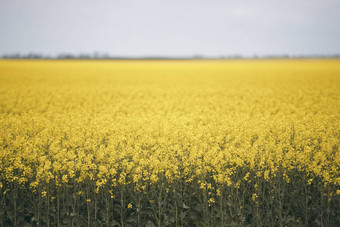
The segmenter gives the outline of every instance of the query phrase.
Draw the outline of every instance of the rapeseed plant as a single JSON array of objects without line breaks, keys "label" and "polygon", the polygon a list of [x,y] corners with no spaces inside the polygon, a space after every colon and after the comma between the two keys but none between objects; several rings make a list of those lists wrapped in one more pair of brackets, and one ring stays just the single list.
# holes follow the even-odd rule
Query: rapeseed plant
[{"label": "rapeseed plant", "polygon": [[[295,223],[318,223],[325,226],[339,226],[340,182],[340,62],[336,60],[304,60],[296,61],[280,60],[238,61],[147,61],[143,62],[105,61],[13,61],[1,60],[0,65],[0,215],[1,225],[21,225],[26,221],[49,225],[102,225],[134,225],[143,226],[151,222],[159,226],[217,225],[240,224],[283,226]],[[37,208],[27,213],[28,206]]]}]

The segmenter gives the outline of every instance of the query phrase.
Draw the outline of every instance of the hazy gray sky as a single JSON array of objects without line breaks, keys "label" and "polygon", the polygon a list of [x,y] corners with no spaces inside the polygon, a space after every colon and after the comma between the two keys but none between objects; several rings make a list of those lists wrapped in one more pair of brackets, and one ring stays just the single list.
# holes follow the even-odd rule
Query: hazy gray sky
[{"label": "hazy gray sky", "polygon": [[290,54],[340,54],[340,0],[237,0],[233,1],[223,0],[83,0],[0,0],[0,54],[25,53],[33,52],[53,55],[61,53],[91,53],[95,51],[112,55],[129,56],[190,56],[196,54],[208,56],[215,56],[239,54],[243,55]]}]

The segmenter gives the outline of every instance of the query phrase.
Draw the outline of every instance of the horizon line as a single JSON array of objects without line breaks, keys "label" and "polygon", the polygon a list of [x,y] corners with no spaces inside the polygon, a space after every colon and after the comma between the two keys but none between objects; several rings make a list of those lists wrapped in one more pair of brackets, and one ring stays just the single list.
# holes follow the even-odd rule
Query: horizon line
[{"label": "horizon line", "polygon": [[323,59],[327,58],[334,59],[340,58],[340,54],[267,54],[257,55],[255,54],[250,56],[248,55],[235,54],[227,55],[212,56],[202,55],[196,54],[188,56],[177,56],[155,55],[134,56],[122,55],[115,55],[92,53],[94,54],[73,54],[67,53],[52,55],[47,55],[34,53],[24,54],[18,53],[13,54],[3,54],[0,59],[32,59],[69,60],[73,59],[76,60],[212,60],[235,59],[319,59]]}]

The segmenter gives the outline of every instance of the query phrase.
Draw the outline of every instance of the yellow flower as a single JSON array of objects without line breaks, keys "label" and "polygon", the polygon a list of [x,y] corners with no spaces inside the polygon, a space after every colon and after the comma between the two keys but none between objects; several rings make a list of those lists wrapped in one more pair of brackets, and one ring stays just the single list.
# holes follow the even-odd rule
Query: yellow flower
[{"label": "yellow flower", "polygon": [[255,193],[253,193],[252,196],[252,200],[255,201],[256,201],[256,200],[258,197],[259,196]]},{"label": "yellow flower", "polygon": [[220,189],[217,189],[216,192],[217,196],[221,196],[221,192]]},{"label": "yellow flower", "polygon": [[212,206],[210,205],[215,203],[215,199],[214,198],[210,198],[208,201],[209,206]]}]

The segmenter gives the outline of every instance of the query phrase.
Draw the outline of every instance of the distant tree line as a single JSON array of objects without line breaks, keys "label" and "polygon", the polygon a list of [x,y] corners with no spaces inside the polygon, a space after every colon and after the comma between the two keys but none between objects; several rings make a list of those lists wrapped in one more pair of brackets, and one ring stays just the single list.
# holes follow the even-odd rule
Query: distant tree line
[{"label": "distant tree line", "polygon": [[27,54],[15,53],[13,54],[3,54],[0,58],[5,59],[85,59],[134,59],[139,60],[148,59],[152,60],[153,59],[162,59],[166,60],[177,59],[181,60],[192,59],[291,59],[289,58],[296,59],[302,59],[325,58],[340,58],[340,54],[328,55],[290,55],[286,54],[278,55],[261,55],[245,56],[234,54],[236,55],[222,55],[215,57],[209,57],[202,55],[198,55],[179,57],[157,56],[144,56],[138,57],[118,56],[114,56],[107,54],[94,53],[90,54],[86,53],[78,54],[64,53],[52,56],[50,55],[46,55],[38,53],[29,53]]}]

